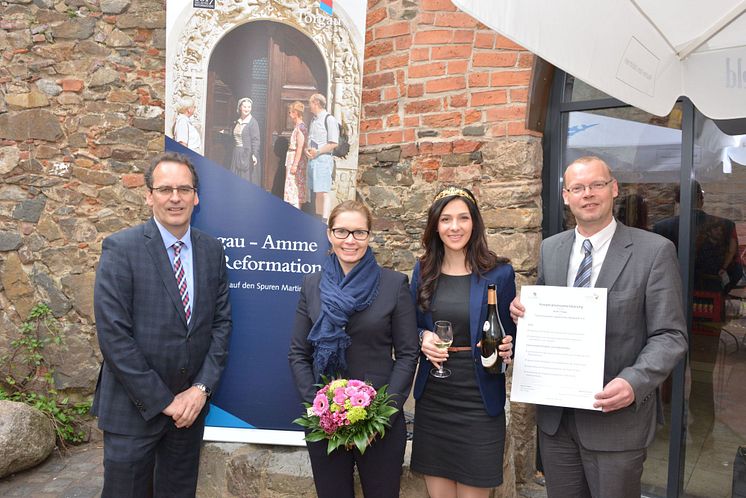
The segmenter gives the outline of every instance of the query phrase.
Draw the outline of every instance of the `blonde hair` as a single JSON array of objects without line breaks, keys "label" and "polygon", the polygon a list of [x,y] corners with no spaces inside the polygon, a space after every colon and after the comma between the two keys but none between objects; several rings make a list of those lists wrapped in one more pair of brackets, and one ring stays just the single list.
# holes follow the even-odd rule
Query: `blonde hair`
[{"label": "blonde hair", "polygon": [[288,109],[292,112],[296,112],[295,113],[300,116],[304,116],[303,115],[305,109],[305,105],[301,102],[299,101],[295,101],[288,105]]}]

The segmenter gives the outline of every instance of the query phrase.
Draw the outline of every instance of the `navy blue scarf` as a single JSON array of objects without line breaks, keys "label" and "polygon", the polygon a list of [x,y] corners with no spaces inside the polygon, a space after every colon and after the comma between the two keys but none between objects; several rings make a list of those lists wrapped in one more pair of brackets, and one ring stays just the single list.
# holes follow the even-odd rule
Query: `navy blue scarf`
[{"label": "navy blue scarf", "polygon": [[352,341],[344,329],[353,313],[366,309],[377,297],[379,289],[381,269],[369,247],[364,256],[346,276],[343,271],[335,254],[330,254],[323,264],[320,285],[321,310],[318,318],[310,331],[307,339],[314,348],[313,359],[314,376],[318,381],[322,375],[333,376],[347,373],[346,350]]}]

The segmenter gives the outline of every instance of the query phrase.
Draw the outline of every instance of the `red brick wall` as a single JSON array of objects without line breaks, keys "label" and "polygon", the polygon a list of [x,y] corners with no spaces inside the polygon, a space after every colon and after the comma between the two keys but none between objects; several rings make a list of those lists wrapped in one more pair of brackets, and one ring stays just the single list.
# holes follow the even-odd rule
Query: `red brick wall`
[{"label": "red brick wall", "polygon": [[426,181],[437,180],[438,155],[478,151],[486,141],[496,138],[534,134],[524,128],[528,87],[531,74],[532,54],[460,11],[448,0],[368,0],[368,7],[360,135],[360,143],[363,151],[401,144],[402,158],[421,156],[413,165],[413,173],[423,175]]}]

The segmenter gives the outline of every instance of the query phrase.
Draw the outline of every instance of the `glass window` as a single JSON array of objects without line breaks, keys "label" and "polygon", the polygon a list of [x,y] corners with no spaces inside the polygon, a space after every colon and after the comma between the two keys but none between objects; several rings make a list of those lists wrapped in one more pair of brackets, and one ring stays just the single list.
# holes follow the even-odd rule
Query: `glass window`
[{"label": "glass window", "polygon": [[722,498],[731,496],[734,457],[739,446],[746,441],[746,348],[746,281],[742,275],[746,246],[746,129],[732,129],[730,134],[721,131],[712,120],[696,112],[695,119],[693,210],[694,225],[693,258],[693,301],[690,308],[692,319],[689,368],[687,374],[688,422],[684,489],[687,496]]},{"label": "glass window", "polygon": [[[676,210],[673,194],[679,184],[681,165],[682,134],[681,129],[682,115],[681,104],[677,104],[668,116],[658,117],[630,107],[566,113],[563,117],[566,129],[566,140],[564,145],[562,162],[563,168],[579,157],[592,155],[602,158],[611,168],[619,186],[619,193],[615,205],[615,217],[624,224],[646,230],[653,230],[656,222],[674,215]],[[662,388],[665,425],[658,428],[654,442],[649,447],[642,480],[644,490],[646,494],[665,496],[668,472],[671,401],[670,380]],[[565,208],[565,225],[568,229],[576,224],[570,210]]]}]

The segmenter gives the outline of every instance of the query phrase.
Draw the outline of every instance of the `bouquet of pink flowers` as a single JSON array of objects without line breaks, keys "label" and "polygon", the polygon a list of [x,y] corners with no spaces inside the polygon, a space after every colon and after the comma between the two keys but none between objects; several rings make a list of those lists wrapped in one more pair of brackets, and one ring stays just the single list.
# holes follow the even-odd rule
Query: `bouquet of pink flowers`
[{"label": "bouquet of pink flowers", "polygon": [[399,410],[392,405],[392,396],[386,393],[387,386],[382,386],[377,392],[371,385],[359,380],[336,379],[320,386],[312,404],[304,403],[306,414],[292,422],[310,430],[305,439],[310,442],[328,439],[327,454],[342,446],[350,450],[355,446],[362,454],[377,435],[384,436],[386,428],[390,426],[390,417]]}]

